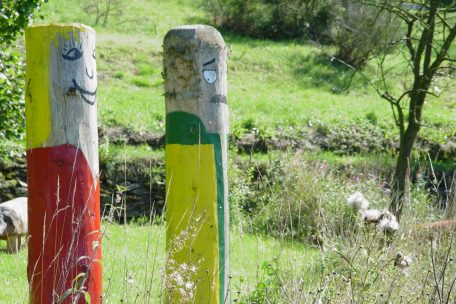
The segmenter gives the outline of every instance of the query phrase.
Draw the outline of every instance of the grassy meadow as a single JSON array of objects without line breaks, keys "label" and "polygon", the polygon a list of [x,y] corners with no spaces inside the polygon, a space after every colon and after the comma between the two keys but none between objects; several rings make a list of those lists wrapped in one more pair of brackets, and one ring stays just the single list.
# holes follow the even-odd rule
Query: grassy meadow
[{"label": "grassy meadow", "polygon": [[[277,42],[247,38],[222,32],[230,53],[228,65],[230,120],[233,131],[252,121],[257,128],[274,133],[278,126],[293,126],[297,128],[308,123],[324,122],[332,125],[342,122],[364,120],[369,113],[373,113],[381,122],[391,126],[392,118],[389,105],[370,89],[360,76],[354,76],[351,88],[347,91],[352,72],[341,67],[333,66],[328,55],[332,52],[330,47],[318,47],[307,41],[291,41]],[[97,32],[98,76],[99,80],[98,101],[101,124],[120,124],[131,129],[164,132],[164,102],[162,80],[162,40],[167,31],[178,25],[211,22],[198,1],[179,0],[161,1],[157,0],[151,1],[136,0],[128,2],[120,1],[121,15],[109,17],[106,28],[100,25],[94,26]],[[87,1],[75,2],[69,7],[65,1],[55,0],[44,5],[41,14],[44,19],[35,22],[81,22],[93,26],[94,16],[85,12],[84,5]],[[424,120],[437,124],[454,127],[455,108],[452,104],[455,92],[451,87],[443,96],[428,103]],[[391,80],[399,85],[402,78]],[[372,68],[367,73],[375,74]]]},{"label": "grassy meadow", "polygon": [[[443,180],[428,181],[425,174],[430,168],[452,173],[456,165],[455,160],[434,163],[421,155],[412,161],[417,171],[398,231],[393,238],[371,225],[365,225],[359,215],[346,205],[347,197],[358,190],[364,194],[373,208],[383,210],[390,202],[389,183],[394,167],[395,150],[353,153],[342,149],[314,150],[271,149],[264,153],[239,153],[232,143],[229,154],[230,252],[231,273],[230,294],[232,303],[456,303],[456,252],[454,244],[455,229],[430,229],[427,224],[447,218],[453,211],[441,207],[437,190]],[[341,136],[352,136],[357,141],[370,141],[378,127],[393,141],[397,134],[389,105],[376,94],[362,77],[345,68],[331,63],[332,46],[317,46],[309,41],[273,41],[242,37],[221,31],[229,49],[228,74],[228,97],[231,136],[238,138],[251,133],[261,137],[300,140],[311,134],[322,132],[340,140]],[[136,0],[119,2],[120,13],[109,16],[106,26],[94,24],[94,15],[87,10],[88,0],[74,1],[50,0],[36,16],[34,23],[63,22],[80,22],[94,27],[97,32],[98,105],[99,123],[103,128],[119,127],[128,130],[163,135],[165,126],[165,106],[162,74],[162,41],[167,31],[178,25],[212,22],[203,9],[203,1],[181,0]],[[162,303],[163,297],[166,223],[149,223],[140,218],[123,225],[103,220],[103,273],[104,303]],[[440,98],[431,97],[426,105],[422,137],[439,143],[456,134],[456,87],[442,81]],[[0,294],[0,303],[28,303],[28,288],[26,274],[27,252],[26,247],[17,255],[6,255],[5,244],[0,241],[0,273],[4,279]],[[143,144],[135,146],[110,143],[116,138],[105,138],[100,143],[100,158],[134,162],[141,159],[164,161],[164,149]],[[406,270],[398,267],[397,256],[410,256],[412,261]],[[444,186],[456,206],[455,185],[449,184]],[[388,80],[399,88],[405,80],[398,75]],[[374,64],[369,63],[364,73],[376,78]],[[391,65],[401,64],[400,55],[391,58]],[[161,179],[162,170],[149,179]]]},{"label": "grassy meadow", "polygon": [[[104,222],[103,229],[103,269],[104,303],[161,303],[163,299],[162,282],[166,257],[165,248],[165,226],[154,224],[140,225],[142,224],[121,225]],[[231,270],[232,278],[230,284],[235,298],[251,293],[260,282],[265,263],[277,263],[278,267],[299,272],[309,273],[320,264],[318,250],[303,244],[294,244],[269,237],[258,237],[233,230],[231,236],[231,255],[236,258],[231,259]],[[0,267],[2,275],[7,278],[0,294],[0,303],[16,304],[27,303],[28,295],[28,286],[26,274],[27,260],[27,249],[22,250],[19,255],[10,255],[5,252],[4,241],[0,246]]]}]

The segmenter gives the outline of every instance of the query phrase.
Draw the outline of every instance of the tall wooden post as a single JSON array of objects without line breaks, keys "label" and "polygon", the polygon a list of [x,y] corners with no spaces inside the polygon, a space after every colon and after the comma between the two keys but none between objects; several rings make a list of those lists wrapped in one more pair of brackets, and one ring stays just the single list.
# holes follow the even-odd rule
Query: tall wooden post
[{"label": "tall wooden post", "polygon": [[29,220],[28,275],[30,286],[30,303],[40,304],[58,303],[86,303],[85,298],[90,295],[91,303],[100,303],[102,294],[100,231],[100,190],[98,182],[99,173],[96,98],[97,84],[94,29],[81,24],[50,24],[28,27],[26,33],[26,138],[28,173],[28,216]]},{"label": "tall wooden post", "polygon": [[226,48],[222,37],[217,30],[208,26],[196,25],[175,28],[168,32],[164,39],[164,67],[166,110],[166,178],[167,200],[166,206],[168,259],[166,273],[167,303],[228,303],[229,245],[228,205],[227,200],[227,142],[228,126]]}]

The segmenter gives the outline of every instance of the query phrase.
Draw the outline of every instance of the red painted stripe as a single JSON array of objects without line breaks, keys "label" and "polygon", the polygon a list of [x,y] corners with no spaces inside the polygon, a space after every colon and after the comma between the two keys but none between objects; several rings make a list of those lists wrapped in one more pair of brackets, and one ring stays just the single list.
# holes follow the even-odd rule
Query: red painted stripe
[{"label": "red painted stripe", "polygon": [[[28,173],[28,210],[29,218],[28,267],[27,271],[30,284],[30,304],[47,304],[56,302],[56,295],[60,296],[74,285],[73,279],[80,273],[86,273],[87,277],[81,286],[90,294],[92,303],[101,303],[102,290],[101,247],[95,250],[92,246],[101,241],[100,224],[100,190],[98,184],[95,189],[92,172],[82,151],[71,145],[63,145],[58,147],[32,149],[27,151]],[[82,293],[79,301],[75,302],[76,293],[66,299],[63,303],[85,303]]]}]

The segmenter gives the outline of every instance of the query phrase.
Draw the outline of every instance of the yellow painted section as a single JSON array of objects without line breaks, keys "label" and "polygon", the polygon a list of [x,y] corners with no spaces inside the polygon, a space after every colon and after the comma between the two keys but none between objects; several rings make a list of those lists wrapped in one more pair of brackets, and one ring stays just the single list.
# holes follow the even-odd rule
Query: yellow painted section
[{"label": "yellow painted section", "polygon": [[[167,292],[166,303],[219,303],[219,266],[217,209],[217,189],[216,170],[214,146],[212,144],[192,145],[167,144],[165,153],[167,196],[166,214],[168,227],[167,232],[167,250],[168,254],[167,277],[167,284],[173,288]],[[181,278],[184,285],[181,289]],[[195,284],[195,288],[191,288],[191,284]]]},{"label": "yellow painted section", "polygon": [[25,113],[26,119],[26,148],[29,149],[40,147],[46,142],[51,132],[52,125],[50,91],[50,82],[51,51],[52,45],[59,49],[59,44],[58,35],[69,41],[72,35],[76,41],[80,42],[80,37],[78,33],[93,29],[81,24],[44,24],[42,25],[31,26],[26,29],[26,72],[25,93],[26,109]]}]

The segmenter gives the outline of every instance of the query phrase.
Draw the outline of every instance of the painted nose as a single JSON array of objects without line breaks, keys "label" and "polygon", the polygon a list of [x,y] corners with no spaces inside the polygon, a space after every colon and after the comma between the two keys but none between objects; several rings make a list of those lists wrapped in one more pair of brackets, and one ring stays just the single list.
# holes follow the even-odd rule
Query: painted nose
[{"label": "painted nose", "polygon": [[94,73],[92,69],[91,74],[88,73],[88,71],[87,66],[85,70],[87,76],[89,79],[93,79],[94,75]]}]

